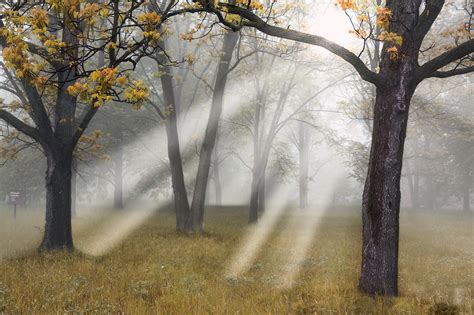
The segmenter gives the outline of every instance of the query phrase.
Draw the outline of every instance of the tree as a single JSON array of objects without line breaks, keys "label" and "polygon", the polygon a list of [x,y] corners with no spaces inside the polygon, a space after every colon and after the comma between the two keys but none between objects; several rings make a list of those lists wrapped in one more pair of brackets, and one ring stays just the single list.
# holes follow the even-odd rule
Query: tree
[{"label": "tree", "polygon": [[[345,48],[320,36],[309,34],[288,28],[271,25],[268,18],[261,18],[258,11],[246,3],[236,4],[224,2],[212,3],[204,1],[200,2],[201,8],[192,8],[192,12],[200,11],[213,12],[222,23],[235,30],[246,26],[255,28],[268,35],[283,38],[321,47],[340,57],[354,67],[362,79],[375,85],[376,94],[371,149],[368,172],[363,195],[362,215],[363,221],[363,243],[361,273],[359,288],[367,294],[398,295],[398,253],[399,231],[400,185],[403,152],[410,102],[417,87],[421,82],[429,78],[442,78],[474,72],[474,66],[469,64],[469,55],[474,52],[474,39],[458,39],[454,46],[428,60],[424,60],[420,53],[423,42],[439,15],[445,4],[445,0],[410,1],[406,0],[390,1],[377,9],[376,21],[383,29],[385,37],[377,39],[384,41],[382,51],[379,72],[371,71],[359,56]],[[357,10],[357,1],[338,1],[345,11]],[[235,23],[226,18],[228,14],[237,16],[241,18]],[[453,68],[445,68],[454,63]],[[367,35],[373,37],[373,33]]]},{"label": "tree", "polygon": [[[6,66],[13,70],[21,84],[16,89],[27,107],[26,115],[16,115],[13,108],[0,110],[0,118],[22,133],[31,138],[41,146],[47,161],[46,184],[46,221],[43,240],[40,246],[42,250],[73,249],[71,225],[71,168],[74,151],[99,107],[112,100],[123,101],[139,106],[147,97],[147,90],[139,81],[131,80],[124,73],[135,68],[140,59],[156,50],[155,41],[161,35],[155,29],[170,16],[147,12],[142,1],[121,2],[117,0],[100,3],[79,0],[70,2],[58,1],[26,1],[1,3],[0,42],[3,48],[3,56]],[[45,102],[52,99],[52,108]]]},{"label": "tree", "polygon": [[[162,53],[155,54],[154,58],[158,65],[162,94],[156,93],[151,105],[165,122],[168,144],[168,154],[170,166],[176,216],[176,225],[177,231],[203,233],[204,209],[211,163],[214,147],[216,141],[219,121],[223,105],[225,89],[229,72],[234,68],[231,62],[240,34],[226,31],[223,35],[222,45],[218,54],[216,75],[212,89],[212,98],[209,117],[207,122],[206,131],[200,148],[197,172],[194,183],[193,197],[190,206],[184,176],[183,167],[184,161],[181,150],[178,125],[185,111],[183,99],[183,84],[174,80],[176,69],[186,76],[190,70],[182,71],[184,67],[175,67],[169,62],[167,52],[169,44],[167,39],[163,38],[158,42]],[[167,3],[154,2],[152,7],[155,13],[161,14]],[[187,40],[192,40],[196,30],[180,35]],[[186,57],[188,63],[195,64],[194,56],[189,53]],[[161,108],[156,100],[162,98]],[[205,28],[202,21],[200,28]],[[176,5],[170,1],[169,5]]]}]

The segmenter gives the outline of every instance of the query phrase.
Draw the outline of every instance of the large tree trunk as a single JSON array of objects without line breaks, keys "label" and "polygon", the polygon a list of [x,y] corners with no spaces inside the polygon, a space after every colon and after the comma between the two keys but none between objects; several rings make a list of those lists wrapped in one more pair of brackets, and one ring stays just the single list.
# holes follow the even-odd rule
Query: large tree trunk
[{"label": "large tree trunk", "polygon": [[72,250],[73,246],[71,220],[71,182],[72,170],[71,171],[72,153],[63,150],[56,153],[46,152],[47,160],[46,185],[46,221],[43,240],[40,246],[40,250],[56,250],[65,249]]},{"label": "large tree trunk", "polygon": [[229,32],[224,35],[222,52],[217,71],[210,113],[199,157],[199,162],[191,208],[193,215],[193,231],[200,233],[204,231],[204,209],[211,159],[216,139],[218,129],[218,125],[222,110],[224,93],[233,52],[238,39],[238,33]]},{"label": "large tree trunk", "polygon": [[307,206],[308,200],[308,182],[309,178],[308,174],[309,170],[309,134],[307,128],[303,122],[300,122],[299,125],[299,190],[300,208],[304,210]]},{"label": "large tree trunk", "polygon": [[121,145],[119,145],[113,157],[114,167],[114,209],[124,209],[123,198],[123,149]]},{"label": "large tree trunk", "polygon": [[374,116],[374,123],[368,172],[363,195],[363,207],[362,211],[363,225],[363,241],[361,274],[359,286],[363,292],[373,295],[378,294],[392,296],[398,295],[398,255],[399,233],[400,185],[404,143],[405,140],[409,106],[414,89],[409,83],[413,67],[402,63],[398,78],[402,77],[402,81],[390,80],[386,86],[377,87],[377,93]]}]

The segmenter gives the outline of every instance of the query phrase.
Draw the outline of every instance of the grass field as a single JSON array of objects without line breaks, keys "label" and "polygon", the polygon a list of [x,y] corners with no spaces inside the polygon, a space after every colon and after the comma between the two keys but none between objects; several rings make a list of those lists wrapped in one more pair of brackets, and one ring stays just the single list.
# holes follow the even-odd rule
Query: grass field
[{"label": "grass field", "polygon": [[[15,222],[9,213],[2,212],[0,227],[0,313],[70,313],[185,314],[393,314],[472,314],[474,285],[473,269],[474,263],[472,217],[465,215],[454,216],[445,214],[402,216],[400,252],[400,298],[373,298],[359,294],[357,287],[360,258],[360,221],[357,209],[336,210],[317,216],[289,210],[279,219],[266,240],[261,242],[261,249],[241,275],[237,276],[229,273],[239,256],[242,245],[256,228],[247,228],[245,209],[235,208],[209,209],[206,219],[207,235],[200,237],[175,234],[173,215],[167,211],[144,217],[144,222],[121,242],[113,242],[102,234],[114,229],[115,233],[126,226],[117,222],[127,222],[127,213],[97,215],[94,220],[78,217],[74,221],[76,247],[87,252],[89,244],[107,239],[115,247],[100,251],[100,257],[79,252],[71,253],[39,254],[32,249],[40,242],[42,219],[38,214],[23,212]],[[309,232],[304,226],[313,219],[316,223]],[[307,252],[298,247],[303,244],[308,245]]]}]

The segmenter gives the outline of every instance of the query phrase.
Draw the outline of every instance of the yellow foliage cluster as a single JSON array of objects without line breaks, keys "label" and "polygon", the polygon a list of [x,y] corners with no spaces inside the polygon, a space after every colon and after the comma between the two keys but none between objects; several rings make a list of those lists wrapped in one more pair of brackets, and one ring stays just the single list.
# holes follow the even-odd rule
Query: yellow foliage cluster
[{"label": "yellow foliage cluster", "polygon": [[[387,50],[391,60],[397,60],[399,56],[399,48],[403,43],[403,37],[395,32],[390,32],[390,21],[392,17],[392,13],[390,9],[384,6],[386,4],[378,5],[374,4],[374,1],[362,0],[336,0],[336,2],[344,11],[351,10],[358,23],[353,22],[354,30],[349,31],[360,38],[366,39],[370,38],[376,40],[387,42],[393,44]],[[376,25],[380,31],[374,34],[374,26],[370,25],[373,23]]]},{"label": "yellow foliage cluster", "polygon": [[394,61],[395,60],[397,60],[399,56],[398,52],[398,48],[396,46],[392,46],[392,47],[387,48],[387,52],[389,53],[390,59]]},{"label": "yellow foliage cluster", "polygon": [[[100,138],[103,137],[103,131],[98,129],[97,129],[86,135],[82,135],[80,138],[79,142],[79,146],[83,149],[91,150],[94,151],[98,151],[102,149],[103,145],[99,143]],[[77,158],[82,160],[84,159],[82,155],[78,152],[75,152],[76,159]]]},{"label": "yellow foliage cluster", "polygon": [[157,29],[159,25],[161,22],[161,18],[157,13],[153,11],[154,12],[148,12],[139,14],[137,17],[138,21],[143,24],[144,29],[143,31],[143,35],[144,37],[155,41],[160,39],[161,35],[161,34]]},{"label": "yellow foliage cluster", "polygon": [[394,32],[382,31],[378,37],[379,40],[393,43],[397,45],[402,45],[403,41],[403,37]]},{"label": "yellow foliage cluster", "polygon": [[90,74],[86,82],[80,82],[78,81],[68,87],[67,91],[71,96],[78,97],[83,101],[89,103],[95,107],[100,107],[106,102],[112,100],[112,95],[110,93],[113,87],[118,85],[122,86],[128,83],[128,79],[124,76],[118,74],[118,69],[106,67],[94,71]]},{"label": "yellow foliage cluster", "polygon": [[376,22],[378,26],[385,30],[388,30],[389,24],[392,13],[389,8],[383,7],[378,7],[377,10],[377,18]]},{"label": "yellow foliage cluster", "polygon": [[132,80],[131,84],[124,90],[124,96],[127,102],[131,103],[133,107],[135,110],[139,110],[143,104],[149,97],[149,91],[145,86],[143,82],[144,81]]},{"label": "yellow foliage cluster", "polygon": [[354,10],[356,8],[356,4],[355,4],[354,0],[337,0],[337,4],[341,7],[342,10]]},{"label": "yellow foliage cluster", "polygon": [[263,11],[265,7],[264,6],[260,1],[256,0],[236,0],[234,4],[238,5],[258,11]]}]

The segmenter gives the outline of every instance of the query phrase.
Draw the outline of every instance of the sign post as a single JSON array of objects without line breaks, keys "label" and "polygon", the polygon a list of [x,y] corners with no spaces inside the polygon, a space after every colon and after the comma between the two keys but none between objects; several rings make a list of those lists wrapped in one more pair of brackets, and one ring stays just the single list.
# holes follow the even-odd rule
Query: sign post
[{"label": "sign post", "polygon": [[19,204],[21,200],[21,196],[20,192],[10,192],[9,195],[9,204],[12,204],[13,206],[14,213],[14,217],[16,220],[17,212],[17,204]]}]

